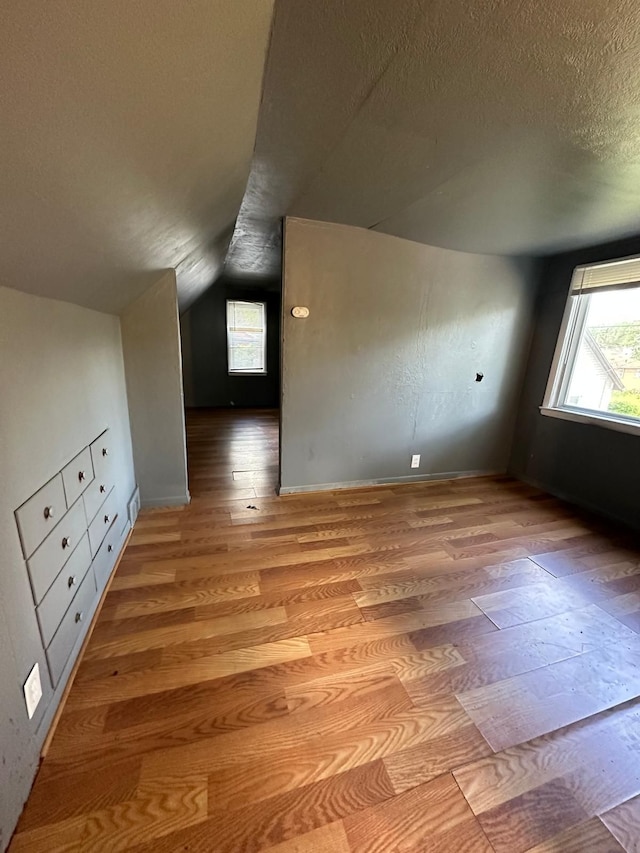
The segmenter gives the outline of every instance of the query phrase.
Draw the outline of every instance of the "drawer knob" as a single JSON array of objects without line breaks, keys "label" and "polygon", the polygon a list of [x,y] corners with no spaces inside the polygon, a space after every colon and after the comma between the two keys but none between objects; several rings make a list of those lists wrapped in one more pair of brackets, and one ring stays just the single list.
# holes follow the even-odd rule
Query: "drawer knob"
[{"label": "drawer knob", "polygon": [[77,612],[75,615],[75,622],[78,623],[82,622],[82,621],[84,617],[84,613],[82,612]]},{"label": "drawer knob", "polygon": [[44,518],[47,519],[51,519],[55,516],[54,507],[52,506],[48,506],[44,508]]},{"label": "drawer knob", "polygon": [[109,456],[108,455],[108,449],[103,447],[102,452],[103,457]]},{"label": "drawer knob", "polygon": [[76,576],[70,576],[68,579],[68,587],[70,588],[76,584],[77,578]]},{"label": "drawer knob", "polygon": [[62,547],[63,549],[67,548],[71,546],[71,538],[69,537],[63,537],[62,542]]},{"label": "drawer knob", "polygon": [[110,543],[107,547],[108,554],[109,552],[110,554],[113,550],[113,547]]},{"label": "drawer knob", "polygon": [[79,481],[81,482],[85,480],[86,476],[84,471],[79,471],[78,476]]},{"label": "drawer knob", "polygon": [[104,523],[106,524],[110,522],[111,520],[111,519],[110,515],[105,515],[104,518]]},{"label": "drawer knob", "polygon": [[105,485],[101,484],[99,488],[100,493],[104,493],[106,492],[106,488]]}]

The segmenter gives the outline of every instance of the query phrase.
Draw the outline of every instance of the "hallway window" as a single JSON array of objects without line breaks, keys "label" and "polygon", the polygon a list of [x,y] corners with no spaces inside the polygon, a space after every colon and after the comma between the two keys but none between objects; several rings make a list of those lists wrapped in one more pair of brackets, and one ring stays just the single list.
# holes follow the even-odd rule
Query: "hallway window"
[{"label": "hallway window", "polygon": [[266,304],[262,302],[254,302],[227,300],[227,338],[228,368],[229,374],[266,374]]},{"label": "hallway window", "polygon": [[615,262],[577,267],[573,276],[567,307],[542,410],[543,414],[602,425],[628,432],[640,432],[640,384],[636,375],[640,362],[640,258],[631,258]]}]

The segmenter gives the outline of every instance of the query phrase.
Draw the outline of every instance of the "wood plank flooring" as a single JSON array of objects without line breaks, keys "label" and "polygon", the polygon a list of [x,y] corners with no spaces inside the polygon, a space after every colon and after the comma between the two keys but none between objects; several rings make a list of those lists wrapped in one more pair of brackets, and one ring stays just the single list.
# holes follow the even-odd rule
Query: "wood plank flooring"
[{"label": "wood plank flooring", "polygon": [[635,536],[504,476],[276,498],[278,427],[274,412],[188,412],[191,506],[142,512],[105,602],[11,847],[12,853],[47,851],[270,853],[522,853],[640,851],[640,554]]}]

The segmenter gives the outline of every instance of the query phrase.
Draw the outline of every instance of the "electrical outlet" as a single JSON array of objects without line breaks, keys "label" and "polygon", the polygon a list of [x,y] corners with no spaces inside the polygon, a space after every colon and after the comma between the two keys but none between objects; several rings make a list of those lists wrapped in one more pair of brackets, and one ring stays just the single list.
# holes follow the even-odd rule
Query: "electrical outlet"
[{"label": "electrical outlet", "polygon": [[29,720],[33,717],[42,696],[42,689],[39,670],[39,664],[36,662],[28,676],[23,688]]},{"label": "electrical outlet", "polygon": [[411,468],[419,468],[420,464],[420,454],[414,454],[411,458]]}]

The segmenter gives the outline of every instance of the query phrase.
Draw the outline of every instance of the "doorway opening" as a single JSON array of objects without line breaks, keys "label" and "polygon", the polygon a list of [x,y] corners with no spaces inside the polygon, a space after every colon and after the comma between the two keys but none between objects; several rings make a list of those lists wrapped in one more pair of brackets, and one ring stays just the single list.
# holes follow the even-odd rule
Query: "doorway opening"
[{"label": "doorway opening", "polygon": [[190,491],[192,497],[205,495],[223,500],[245,500],[249,506],[262,496],[276,494],[279,483],[279,443],[281,284],[280,278],[256,285],[245,280],[221,278],[181,317],[184,389],[187,433],[187,449]]}]

